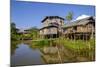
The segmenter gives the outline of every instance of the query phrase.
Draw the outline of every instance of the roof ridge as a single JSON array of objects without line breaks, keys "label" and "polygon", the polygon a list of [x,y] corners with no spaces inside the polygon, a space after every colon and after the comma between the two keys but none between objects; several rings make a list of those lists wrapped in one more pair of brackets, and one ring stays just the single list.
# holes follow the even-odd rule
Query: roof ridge
[{"label": "roof ridge", "polygon": [[51,18],[56,17],[64,20],[65,19],[59,16],[45,16],[45,18],[41,21],[44,22],[47,18]]}]

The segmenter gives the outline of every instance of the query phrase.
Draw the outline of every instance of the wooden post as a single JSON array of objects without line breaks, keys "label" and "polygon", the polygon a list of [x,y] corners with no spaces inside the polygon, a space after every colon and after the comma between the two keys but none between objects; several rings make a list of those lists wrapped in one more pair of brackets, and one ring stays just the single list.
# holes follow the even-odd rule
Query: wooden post
[{"label": "wooden post", "polygon": [[83,42],[84,40],[84,32],[83,34]]},{"label": "wooden post", "polygon": [[74,42],[76,38],[75,36],[75,32],[74,34]]},{"label": "wooden post", "polygon": [[58,56],[60,61],[61,64],[62,62],[62,60],[59,49],[58,48],[56,44],[56,48],[58,52]]},{"label": "wooden post", "polygon": [[71,35],[71,41],[72,39],[72,33]]},{"label": "wooden post", "polygon": [[94,36],[93,31],[93,27],[92,25],[91,37],[92,40]]}]

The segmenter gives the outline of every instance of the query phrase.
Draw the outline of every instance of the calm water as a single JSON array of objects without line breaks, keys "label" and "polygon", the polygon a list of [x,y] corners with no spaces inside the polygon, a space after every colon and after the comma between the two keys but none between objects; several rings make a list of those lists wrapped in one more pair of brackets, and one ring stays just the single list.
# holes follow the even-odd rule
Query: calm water
[{"label": "calm water", "polygon": [[35,64],[33,65],[38,64],[44,64],[44,62],[41,56],[42,55],[41,51],[37,48],[36,50],[36,48],[34,49],[30,48],[28,44],[20,43],[21,44],[16,44],[17,49],[16,47],[14,51],[13,49],[14,52],[12,53],[11,60],[11,64],[15,66],[15,65],[19,66],[20,65],[31,65]]},{"label": "calm water", "polygon": [[84,61],[88,61],[86,58],[82,57],[75,56],[72,54],[71,53],[71,52],[66,49],[62,46],[57,46],[59,47],[54,46],[50,46],[38,47],[34,47],[34,43],[33,45],[29,40],[29,43],[23,43],[25,42],[19,43],[20,42],[15,42],[11,44],[11,65],[14,67],[14,66],[18,66],[33,65],[48,64],[60,63],[71,62]]}]

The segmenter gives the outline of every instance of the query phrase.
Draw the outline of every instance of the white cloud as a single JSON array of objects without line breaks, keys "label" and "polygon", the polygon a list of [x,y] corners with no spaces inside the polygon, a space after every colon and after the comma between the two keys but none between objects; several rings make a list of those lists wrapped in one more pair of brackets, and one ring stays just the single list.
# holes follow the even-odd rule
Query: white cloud
[{"label": "white cloud", "polygon": [[84,15],[84,14],[80,16],[75,19],[78,20],[88,17],[91,17],[88,15]]}]

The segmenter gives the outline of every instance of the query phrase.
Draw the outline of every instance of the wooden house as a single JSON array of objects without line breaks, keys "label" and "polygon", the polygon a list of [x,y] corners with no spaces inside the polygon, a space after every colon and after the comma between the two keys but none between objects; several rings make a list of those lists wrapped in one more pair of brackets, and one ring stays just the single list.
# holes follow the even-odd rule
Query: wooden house
[{"label": "wooden house", "polygon": [[87,39],[85,38],[89,39],[91,35],[92,36],[94,37],[95,31],[95,18],[93,17],[88,17],[83,19],[82,19],[74,21],[74,22],[67,23],[66,25],[62,26],[64,35],[67,37],[71,38],[75,38],[78,39],[76,38]]},{"label": "wooden house", "polygon": [[43,26],[40,30],[40,36],[47,38],[53,37],[52,38],[58,37],[59,34],[63,32],[62,31],[61,27],[64,23],[64,19],[62,17],[56,16],[46,16],[42,21],[42,26]]}]

